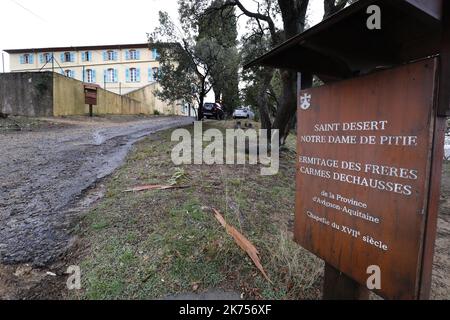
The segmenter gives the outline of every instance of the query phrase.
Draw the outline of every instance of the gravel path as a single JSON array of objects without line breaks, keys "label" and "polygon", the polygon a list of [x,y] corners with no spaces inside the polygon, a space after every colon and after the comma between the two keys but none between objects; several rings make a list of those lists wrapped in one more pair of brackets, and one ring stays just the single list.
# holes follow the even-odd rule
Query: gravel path
[{"label": "gravel path", "polygon": [[114,171],[123,161],[133,143],[155,131],[182,126],[192,123],[193,119],[181,117],[165,117],[120,123],[108,121],[96,122],[60,121],[71,125],[68,127],[36,132],[0,133],[0,263],[9,264],[30,263],[36,266],[44,266],[54,261],[65,252],[70,240],[69,229],[74,217],[78,212],[69,210],[77,197],[99,179]]}]

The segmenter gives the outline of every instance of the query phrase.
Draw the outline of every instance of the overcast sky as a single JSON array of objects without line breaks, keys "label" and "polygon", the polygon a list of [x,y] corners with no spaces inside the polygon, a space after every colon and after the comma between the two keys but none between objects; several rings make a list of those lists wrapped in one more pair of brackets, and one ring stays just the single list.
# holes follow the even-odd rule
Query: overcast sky
[{"label": "overcast sky", "polygon": [[[0,0],[0,50],[7,49],[91,45],[141,43],[146,42],[146,33],[152,31],[158,24],[158,12],[162,10],[167,11],[176,21],[178,17],[177,10],[177,0],[58,0]],[[318,22],[323,14],[322,0],[311,0],[309,15],[310,20],[314,23]],[[250,7],[254,6],[254,0],[243,0]],[[8,57],[5,53],[6,72],[8,69]],[[245,25],[241,22],[240,29]]]}]

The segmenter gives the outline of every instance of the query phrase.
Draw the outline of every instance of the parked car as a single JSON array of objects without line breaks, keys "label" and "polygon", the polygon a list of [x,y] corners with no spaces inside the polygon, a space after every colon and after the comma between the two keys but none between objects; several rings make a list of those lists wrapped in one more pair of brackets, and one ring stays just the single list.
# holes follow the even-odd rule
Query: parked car
[{"label": "parked car", "polygon": [[253,120],[255,117],[255,115],[249,107],[241,107],[243,108],[236,109],[233,114],[233,119],[248,119]]},{"label": "parked car", "polygon": [[203,116],[208,119],[224,120],[225,116],[225,114],[222,106],[218,103],[205,103],[203,107]]},{"label": "parked car", "polygon": [[444,153],[444,159],[446,160],[450,160],[450,135],[446,134],[445,138]]}]

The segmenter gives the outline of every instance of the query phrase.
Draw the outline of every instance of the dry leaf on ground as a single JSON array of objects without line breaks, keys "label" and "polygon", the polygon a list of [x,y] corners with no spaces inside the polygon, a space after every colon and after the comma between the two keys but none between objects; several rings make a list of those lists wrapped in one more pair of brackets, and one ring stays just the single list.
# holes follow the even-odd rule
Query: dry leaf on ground
[{"label": "dry leaf on ground", "polygon": [[227,230],[228,234],[232,236],[240,248],[246,252],[260,271],[266,280],[272,283],[265,271],[263,267],[259,258],[259,253],[256,247],[244,236],[232,226],[227,223],[222,215],[215,209],[213,209],[216,218],[225,229]]},{"label": "dry leaf on ground", "polygon": [[143,186],[140,186],[129,189],[124,191],[125,192],[137,192],[149,190],[159,190],[178,189],[184,189],[189,187],[187,186],[178,186],[160,185],[147,185]]}]

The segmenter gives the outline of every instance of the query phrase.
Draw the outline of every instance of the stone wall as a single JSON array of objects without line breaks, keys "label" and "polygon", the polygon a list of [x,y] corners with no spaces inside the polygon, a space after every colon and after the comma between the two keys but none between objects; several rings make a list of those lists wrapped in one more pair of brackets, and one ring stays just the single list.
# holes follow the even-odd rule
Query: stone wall
[{"label": "stone wall", "polygon": [[[53,112],[55,116],[83,115],[88,113],[89,106],[85,105],[84,90],[84,86],[82,82],[57,74],[55,74],[54,81],[54,108]],[[125,96],[123,96],[98,88],[97,105],[93,107],[94,114],[101,115],[107,114],[114,115],[136,115],[143,114],[148,115],[153,113],[152,107],[147,104],[135,99]]]},{"label": "stone wall", "polygon": [[183,115],[181,107],[181,104],[174,103],[170,104],[162,101],[155,96],[155,91],[161,88],[159,86],[157,83],[153,83],[133,91],[125,95],[126,96],[131,98],[142,102],[150,106],[153,114],[157,110],[160,114],[171,115]]},{"label": "stone wall", "polygon": [[[35,117],[67,116],[88,114],[89,108],[85,103],[83,82],[56,73],[46,72],[17,72],[0,74],[0,112],[6,114]],[[98,90],[98,105],[93,108],[94,114],[103,115],[107,114],[116,115],[153,115],[156,109],[160,114],[172,115],[182,115],[181,105],[164,103],[155,97],[154,93],[158,85],[154,83],[122,96],[100,88]]]},{"label": "stone wall", "polygon": [[26,116],[33,117],[44,117],[53,116],[53,90],[52,73],[48,72],[26,72],[22,73],[4,73],[0,74],[0,112],[5,114]]}]

